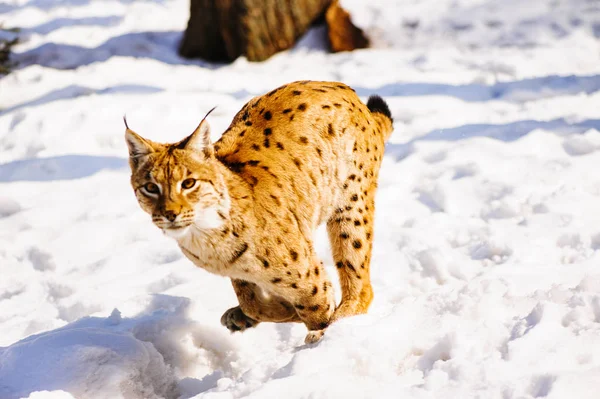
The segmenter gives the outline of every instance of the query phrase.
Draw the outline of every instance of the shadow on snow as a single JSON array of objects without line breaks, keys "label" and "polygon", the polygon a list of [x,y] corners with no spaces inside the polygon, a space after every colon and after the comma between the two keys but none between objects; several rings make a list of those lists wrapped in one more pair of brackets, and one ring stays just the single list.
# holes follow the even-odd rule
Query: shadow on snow
[{"label": "shadow on snow", "polygon": [[163,89],[158,87],[144,85],[130,84],[123,84],[101,89],[95,89],[77,85],[70,85],[63,88],[54,90],[35,99],[18,104],[5,109],[0,110],[0,115],[15,111],[25,107],[42,105],[48,103],[61,100],[77,98],[82,96],[95,95],[118,94],[151,94],[163,91]]},{"label": "shadow on snow", "polygon": [[376,88],[371,88],[354,87],[358,95],[365,97],[374,94],[386,97],[430,96],[434,95],[455,97],[467,102],[484,102],[492,100],[498,100],[516,102],[522,102],[541,98],[572,94],[583,93],[591,94],[600,90],[600,75],[582,76],[565,76],[552,75],[541,77],[505,82],[500,82],[490,85],[475,83],[460,85],[456,85],[433,83],[397,83],[389,84]]},{"label": "shadow on snow", "polygon": [[0,182],[29,181],[43,181],[66,180],[78,179],[89,176],[104,170],[115,170],[126,168],[128,164],[126,159],[117,157],[107,156],[81,155],[66,155],[46,158],[35,158],[15,161],[4,164],[0,164]]},{"label": "shadow on snow", "polygon": [[[0,396],[7,398],[27,397],[31,392],[45,390],[64,390],[76,396],[83,394],[92,395],[102,393],[105,388],[113,390],[121,388],[118,384],[120,379],[129,386],[123,388],[127,397],[140,398],[149,395],[173,399],[181,396],[178,379],[173,372],[173,368],[186,367],[186,350],[183,344],[185,335],[192,333],[203,335],[208,334],[187,317],[190,301],[186,298],[155,294],[145,310],[134,317],[123,319],[117,310],[109,317],[84,317],[63,327],[30,336],[0,350],[0,359],[4,359],[4,367],[0,367]],[[185,384],[200,392],[216,386],[215,376],[210,375],[205,379],[186,379]]]},{"label": "shadow on snow", "polygon": [[95,48],[90,48],[74,45],[46,43],[36,48],[20,53],[15,53],[12,58],[17,64],[17,70],[31,65],[38,65],[58,69],[72,69],[98,62],[102,62],[116,56],[153,59],[168,64],[179,65],[196,65],[206,68],[215,69],[224,64],[211,63],[200,60],[189,60],[179,56],[177,52],[178,44],[183,33],[178,31],[167,31],[163,32],[143,32],[129,33],[112,38]]},{"label": "shadow on snow", "polygon": [[60,29],[64,27],[83,26],[116,26],[123,20],[123,16],[103,16],[101,17],[94,17],[72,18],[65,17],[57,18],[53,20],[36,26],[31,28],[22,29],[21,32],[26,35],[34,33],[44,35]]},{"label": "shadow on snow", "polygon": [[517,140],[522,137],[537,129],[542,129],[550,131],[560,135],[578,134],[583,133],[590,129],[600,130],[600,119],[592,119],[575,122],[571,122],[562,118],[547,121],[525,120],[504,124],[471,124],[445,129],[437,129],[419,137],[413,139],[406,143],[400,144],[396,144],[388,143],[386,149],[386,154],[394,156],[398,161],[413,153],[415,142],[430,141],[455,141],[477,137],[485,137],[507,142],[511,142]]}]

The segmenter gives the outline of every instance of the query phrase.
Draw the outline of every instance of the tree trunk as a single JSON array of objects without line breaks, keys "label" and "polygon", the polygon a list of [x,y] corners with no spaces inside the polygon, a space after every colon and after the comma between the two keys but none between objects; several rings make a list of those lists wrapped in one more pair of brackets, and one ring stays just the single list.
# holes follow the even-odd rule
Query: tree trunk
[{"label": "tree trunk", "polygon": [[331,50],[334,52],[349,51],[356,49],[368,47],[369,42],[363,31],[352,23],[349,13],[341,7],[338,0],[334,0],[327,10],[325,16],[328,27],[328,36]]},{"label": "tree trunk", "polygon": [[19,29],[2,29],[0,26],[0,75],[4,75],[9,73],[14,65],[10,61],[10,54],[12,46],[18,43],[18,39],[17,32],[19,32]]},{"label": "tree trunk", "polygon": [[261,61],[280,51],[290,48],[309,27],[313,21],[323,15],[331,0],[191,0],[190,17],[179,51],[182,56],[189,58],[197,57],[212,61],[231,61],[244,54],[251,61]]}]

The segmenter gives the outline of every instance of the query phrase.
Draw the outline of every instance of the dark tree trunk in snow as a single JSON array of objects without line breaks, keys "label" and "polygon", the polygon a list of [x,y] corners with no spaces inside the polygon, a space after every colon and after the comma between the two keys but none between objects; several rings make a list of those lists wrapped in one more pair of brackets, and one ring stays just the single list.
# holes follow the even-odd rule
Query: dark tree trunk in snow
[{"label": "dark tree trunk in snow", "polygon": [[350,14],[344,9],[340,5],[338,0],[334,0],[327,10],[325,16],[328,27],[328,35],[330,47],[333,52],[348,51],[356,49],[368,47],[369,42],[363,31],[352,23]]},{"label": "dark tree trunk in snow", "polygon": [[212,61],[231,61],[244,54],[251,61],[261,61],[280,51],[290,48],[309,27],[314,20],[323,15],[332,0],[191,0],[190,18],[179,51],[182,56],[189,58],[197,57]]}]

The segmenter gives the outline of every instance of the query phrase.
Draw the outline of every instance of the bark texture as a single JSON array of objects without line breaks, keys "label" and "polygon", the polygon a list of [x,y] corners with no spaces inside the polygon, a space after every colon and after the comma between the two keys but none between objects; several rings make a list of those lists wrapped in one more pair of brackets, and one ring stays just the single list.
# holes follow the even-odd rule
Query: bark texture
[{"label": "bark texture", "polygon": [[325,16],[328,27],[328,34],[330,47],[333,52],[347,51],[351,51],[355,49],[364,48],[368,47],[369,42],[363,31],[352,23],[349,13],[340,6],[339,2],[335,0],[328,8]]},{"label": "bark texture", "polygon": [[309,27],[313,21],[323,15],[332,0],[191,0],[190,17],[179,51],[182,56],[189,58],[199,57],[211,61],[232,61],[244,54],[250,61],[261,61],[280,51],[290,48]]}]

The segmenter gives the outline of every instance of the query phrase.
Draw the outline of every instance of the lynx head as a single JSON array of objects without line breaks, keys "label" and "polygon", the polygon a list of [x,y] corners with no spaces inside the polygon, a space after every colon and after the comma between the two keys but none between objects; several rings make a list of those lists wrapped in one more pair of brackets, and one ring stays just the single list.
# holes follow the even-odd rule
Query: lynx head
[{"label": "lynx head", "polygon": [[193,133],[181,141],[171,144],[156,143],[142,137],[130,130],[125,120],[126,130],[125,137],[129,149],[131,173],[131,183],[141,208],[152,216],[153,223],[166,234],[174,238],[185,237],[192,225],[200,229],[217,228],[224,222],[219,214],[227,213],[229,206],[229,199],[224,181],[217,167],[218,162],[215,157],[213,147],[210,141],[210,128],[205,117]]}]

